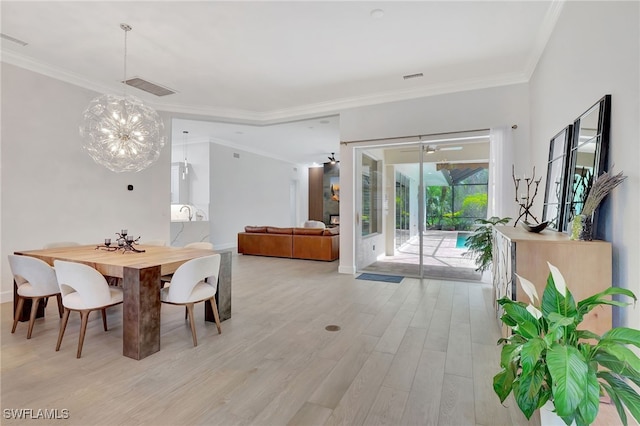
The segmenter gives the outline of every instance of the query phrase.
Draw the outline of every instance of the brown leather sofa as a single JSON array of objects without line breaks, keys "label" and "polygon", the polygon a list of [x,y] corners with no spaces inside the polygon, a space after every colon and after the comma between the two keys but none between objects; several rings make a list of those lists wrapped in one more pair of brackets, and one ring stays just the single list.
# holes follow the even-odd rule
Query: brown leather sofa
[{"label": "brown leather sofa", "polygon": [[264,226],[246,226],[244,232],[238,233],[238,253],[243,254],[315,260],[332,261],[339,258],[339,227],[323,229],[319,228],[284,228]]}]

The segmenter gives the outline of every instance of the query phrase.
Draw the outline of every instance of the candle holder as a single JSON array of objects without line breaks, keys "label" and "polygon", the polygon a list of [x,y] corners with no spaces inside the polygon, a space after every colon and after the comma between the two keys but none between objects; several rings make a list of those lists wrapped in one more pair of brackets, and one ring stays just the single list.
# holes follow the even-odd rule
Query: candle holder
[{"label": "candle holder", "polygon": [[[529,224],[528,220],[530,216],[535,222],[537,224],[539,223],[538,219],[532,214],[530,210],[533,205],[536,194],[537,195],[539,184],[542,178],[535,180],[535,165],[533,168],[533,172],[531,177],[524,176],[524,180],[526,185],[526,193],[522,193],[519,198],[518,192],[520,188],[520,184],[523,178],[516,178],[514,165],[512,165],[512,175],[515,187],[515,200],[519,207],[519,215],[514,224],[514,228],[521,218],[527,225]],[[533,190],[533,194],[531,194],[532,188]]]},{"label": "candle holder", "polygon": [[108,251],[115,251],[122,250],[123,253],[129,252],[142,253],[146,250],[141,250],[134,247],[134,245],[137,245],[140,238],[140,236],[134,239],[133,236],[129,235],[127,230],[123,229],[120,233],[116,232],[117,238],[113,246],[110,238],[105,238],[104,245],[98,245],[95,249],[100,249]]}]

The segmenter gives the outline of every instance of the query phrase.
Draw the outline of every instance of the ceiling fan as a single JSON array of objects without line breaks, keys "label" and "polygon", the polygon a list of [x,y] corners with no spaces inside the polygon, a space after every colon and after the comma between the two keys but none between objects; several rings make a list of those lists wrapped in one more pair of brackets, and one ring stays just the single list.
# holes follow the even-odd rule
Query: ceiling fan
[{"label": "ceiling fan", "polygon": [[[458,151],[463,149],[463,146],[454,146],[432,145],[422,145],[422,149],[425,154],[431,154],[435,152],[442,151]],[[400,152],[415,152],[420,150],[415,146],[409,149],[401,149]]]},{"label": "ceiling fan", "polygon": [[333,164],[339,163],[339,160],[336,160],[335,157],[335,153],[333,152],[332,151],[331,156],[328,157],[330,163]]},{"label": "ceiling fan", "polygon": [[426,154],[430,154],[439,151],[456,151],[461,150],[464,148],[461,146],[451,146],[429,145],[425,145],[424,147],[424,151]]}]

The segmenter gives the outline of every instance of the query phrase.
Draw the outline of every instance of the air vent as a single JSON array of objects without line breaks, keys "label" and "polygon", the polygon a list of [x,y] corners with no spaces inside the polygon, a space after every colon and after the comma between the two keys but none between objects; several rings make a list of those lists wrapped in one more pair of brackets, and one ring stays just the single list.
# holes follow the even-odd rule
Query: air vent
[{"label": "air vent", "polygon": [[240,154],[238,153],[233,153],[233,157],[236,158],[240,158]]},{"label": "air vent", "polygon": [[138,77],[134,77],[125,81],[126,84],[157,96],[163,96],[170,95],[176,93],[176,92],[170,89],[158,85],[150,82]]},{"label": "air vent", "polygon": [[0,33],[0,37],[3,39],[13,42],[22,46],[26,46],[29,44],[26,42],[21,40],[7,35],[3,33]]},{"label": "air vent", "polygon": [[423,77],[423,73],[415,73],[417,74],[413,74],[405,75],[404,74],[403,79],[407,80],[410,79]]}]

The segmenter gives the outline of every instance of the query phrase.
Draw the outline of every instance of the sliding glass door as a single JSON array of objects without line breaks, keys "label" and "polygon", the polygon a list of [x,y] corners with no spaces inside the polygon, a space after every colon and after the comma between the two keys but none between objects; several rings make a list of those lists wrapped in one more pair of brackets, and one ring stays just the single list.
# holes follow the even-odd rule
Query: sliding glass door
[{"label": "sliding glass door", "polygon": [[423,144],[416,143],[397,147],[371,148],[359,148],[355,150],[357,160],[356,175],[356,266],[359,271],[364,271],[418,277],[422,276],[423,235],[424,219],[424,194],[422,177],[422,154]]},{"label": "sliding glass door", "polygon": [[473,260],[462,255],[467,251],[465,241],[476,225],[476,219],[486,218],[488,201],[488,133],[484,138],[470,142],[452,139],[441,139],[438,144],[422,142],[355,148],[356,177],[356,267],[358,271],[414,277],[430,277],[473,280],[482,278],[476,270]]}]

